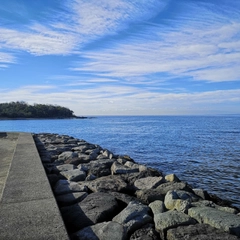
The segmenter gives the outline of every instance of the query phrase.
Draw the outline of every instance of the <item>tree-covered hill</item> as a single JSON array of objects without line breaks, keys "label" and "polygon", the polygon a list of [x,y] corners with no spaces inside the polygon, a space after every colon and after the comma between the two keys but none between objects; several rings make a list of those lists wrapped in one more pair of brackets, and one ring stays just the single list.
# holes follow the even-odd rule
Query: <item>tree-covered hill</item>
[{"label": "tree-covered hill", "polygon": [[0,118],[12,118],[10,119],[19,118],[76,118],[76,117],[71,110],[65,107],[58,106],[56,105],[52,105],[38,104],[30,105],[25,102],[20,102],[0,103]]}]

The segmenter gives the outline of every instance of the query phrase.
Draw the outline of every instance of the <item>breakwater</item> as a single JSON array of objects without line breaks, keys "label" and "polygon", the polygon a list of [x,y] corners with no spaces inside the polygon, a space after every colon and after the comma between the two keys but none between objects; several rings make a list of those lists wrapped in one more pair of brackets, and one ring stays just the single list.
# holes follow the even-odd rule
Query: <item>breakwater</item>
[{"label": "breakwater", "polygon": [[35,134],[34,138],[42,161],[68,232],[71,239],[165,239],[169,240],[186,239],[240,239],[240,221],[239,210],[231,207],[228,203],[215,196],[210,195],[202,189],[194,189],[186,183],[179,180],[175,174],[165,175],[161,172],[138,163],[128,156],[117,155],[97,145],[65,135],[51,134]]}]

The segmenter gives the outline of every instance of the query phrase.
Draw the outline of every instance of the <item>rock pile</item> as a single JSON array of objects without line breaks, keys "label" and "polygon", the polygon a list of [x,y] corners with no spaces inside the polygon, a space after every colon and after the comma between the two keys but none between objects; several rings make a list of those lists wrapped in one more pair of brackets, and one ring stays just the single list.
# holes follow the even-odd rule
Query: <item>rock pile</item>
[{"label": "rock pile", "polygon": [[88,143],[88,142],[64,135],[50,134],[33,134],[41,158],[69,234],[71,240],[84,239],[139,240],[155,240],[159,239],[174,240],[221,240],[226,239],[230,240],[239,239],[240,235],[240,216],[238,210],[227,206],[221,206],[218,198],[214,198],[205,191],[200,189],[194,189],[186,183],[181,181],[173,174],[165,176],[159,171],[137,163],[128,156],[116,155],[108,150],[102,148],[98,145]]}]

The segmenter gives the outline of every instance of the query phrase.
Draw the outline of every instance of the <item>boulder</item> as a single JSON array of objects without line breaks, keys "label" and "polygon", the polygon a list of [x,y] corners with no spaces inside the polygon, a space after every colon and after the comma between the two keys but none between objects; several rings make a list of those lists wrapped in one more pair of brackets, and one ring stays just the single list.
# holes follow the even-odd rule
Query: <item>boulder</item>
[{"label": "boulder", "polygon": [[101,159],[103,160],[91,161],[89,164],[89,169],[88,174],[91,174],[96,176],[99,177],[111,175],[111,167],[115,160],[116,159]]},{"label": "boulder", "polygon": [[154,215],[165,212],[165,207],[163,201],[157,200],[149,204],[149,206],[151,209]]},{"label": "boulder", "polygon": [[72,240],[119,240],[125,240],[126,238],[126,234],[123,226],[120,224],[116,222],[108,221],[110,222],[104,222],[96,224],[92,226],[87,227],[73,234],[71,237]]},{"label": "boulder", "polygon": [[167,182],[162,184],[158,187],[157,188],[158,191],[165,195],[168,191],[173,190],[182,190],[192,193],[194,193],[192,189],[187,183],[183,182]]},{"label": "boulder", "polygon": [[161,193],[162,192],[156,189],[143,189],[145,190],[140,190],[136,191],[136,196],[141,202],[145,204],[149,204],[154,201],[159,200],[164,201],[164,199],[165,195]]},{"label": "boulder", "polygon": [[143,178],[137,179],[134,183],[135,188],[139,190],[140,189],[152,189],[157,187],[161,184],[163,183],[164,179],[161,177],[145,177],[147,178]]},{"label": "boulder", "polygon": [[209,207],[193,207],[188,210],[189,217],[190,216],[194,218],[200,223],[204,223],[208,224],[213,227],[220,229],[221,229],[226,232],[233,234],[239,237],[240,237],[240,220],[239,216],[223,211]]},{"label": "boulder", "polygon": [[81,184],[74,182],[73,182],[66,180],[59,180],[56,184],[53,189],[53,193],[54,191],[55,195],[59,195],[74,192],[87,192],[88,190],[88,188],[83,183]]},{"label": "boulder", "polygon": [[204,200],[210,200],[210,196],[209,196],[208,192],[202,189],[193,189],[194,193],[198,196],[200,197]]},{"label": "boulder", "polygon": [[111,171],[112,175],[119,174],[125,174],[130,173],[139,172],[139,168],[138,166],[136,167],[128,167],[124,165],[117,163],[119,162],[114,162],[111,167]]},{"label": "boulder", "polygon": [[84,200],[77,204],[61,208],[62,215],[67,227],[71,232],[75,232],[85,227],[93,225],[102,222],[106,221],[110,221],[116,213],[118,209],[118,204],[114,197],[109,194],[105,193],[97,192],[99,193],[93,193],[88,195]]},{"label": "boulder", "polygon": [[165,196],[164,203],[166,208],[170,210],[175,210],[187,213],[187,211],[191,206],[191,202],[198,199],[194,194],[184,191],[180,190],[177,190],[173,191],[168,191],[166,195]]},{"label": "boulder", "polygon": [[121,203],[123,204],[121,205],[125,204],[125,208],[131,201],[137,201],[137,198],[133,196],[130,196],[130,195],[118,192],[113,192],[109,191],[108,193],[115,197],[118,202]]},{"label": "boulder", "polygon": [[181,212],[175,211],[167,211],[167,212],[156,214],[154,216],[154,221],[156,230],[159,231],[162,238],[165,239],[165,235],[167,230],[171,228],[174,228],[179,226],[186,225],[194,224],[197,222],[189,216]]},{"label": "boulder", "polygon": [[130,202],[126,208],[122,210],[119,214],[114,217],[113,220],[114,221],[119,223],[125,227],[128,234],[133,232],[140,228],[144,225],[151,222],[152,221],[152,217],[149,214],[149,207],[138,202],[133,201],[131,202]]},{"label": "boulder", "polygon": [[211,225],[203,224],[195,224],[197,225],[181,226],[168,230],[167,233],[167,240],[235,240],[239,239],[235,236],[224,232],[210,226]]},{"label": "boulder", "polygon": [[66,151],[62,153],[58,156],[58,157],[57,161],[61,161],[66,162],[64,161],[71,159],[79,157],[77,156],[79,155],[75,152],[70,151]]},{"label": "boulder", "polygon": [[169,182],[181,182],[178,177],[174,174],[169,174],[165,176],[165,180]]},{"label": "boulder", "polygon": [[155,231],[154,226],[150,225],[152,224],[148,224],[146,225],[141,228],[137,230],[131,235],[130,240],[160,240],[159,232]]},{"label": "boulder", "polygon": [[119,176],[111,175],[110,176],[106,176],[98,178],[92,181],[86,182],[85,183],[88,188],[92,191],[95,192],[112,191],[116,192],[120,192],[124,191],[127,187],[127,186],[126,182]]},{"label": "boulder", "polygon": [[78,170],[80,169],[75,169],[73,170],[63,171],[59,173],[70,181],[74,181],[75,182],[80,181],[84,181],[86,177],[86,173],[83,171]]},{"label": "boulder", "polygon": [[75,193],[70,193],[56,196],[56,200],[59,205],[62,206],[66,206],[71,205],[77,203],[81,201],[85,198],[86,198],[88,194],[85,192],[73,192]]},{"label": "boulder", "polygon": [[64,165],[60,165],[56,166],[57,170],[60,172],[64,171],[68,171],[76,169],[77,167],[71,164],[62,164]]}]

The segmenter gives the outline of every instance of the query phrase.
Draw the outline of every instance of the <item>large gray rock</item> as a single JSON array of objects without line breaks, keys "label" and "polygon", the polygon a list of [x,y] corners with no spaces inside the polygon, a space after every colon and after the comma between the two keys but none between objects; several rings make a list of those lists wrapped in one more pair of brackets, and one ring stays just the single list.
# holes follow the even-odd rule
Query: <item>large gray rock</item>
[{"label": "large gray rock", "polygon": [[181,182],[178,177],[174,174],[169,174],[165,176],[165,180],[169,182]]},{"label": "large gray rock", "polygon": [[139,172],[139,166],[135,167],[136,166],[132,167],[128,167],[124,165],[119,164],[118,162],[114,162],[111,167],[111,171],[112,175],[117,174],[125,174],[130,173]]},{"label": "large gray rock", "polygon": [[149,206],[151,209],[154,215],[158,215],[157,214],[165,212],[165,209],[164,202],[159,200],[157,200],[149,204]]},{"label": "large gray rock", "polygon": [[158,200],[164,201],[164,199],[165,195],[160,191],[156,189],[143,189],[145,190],[140,190],[136,191],[136,195],[139,200],[145,204],[150,204],[150,203],[155,201]]},{"label": "large gray rock", "polygon": [[162,238],[164,238],[165,234],[166,234],[166,230],[177,227],[183,225],[187,225],[194,224],[197,222],[189,216],[181,212],[175,211],[167,211],[167,212],[156,214],[154,216],[155,227],[157,231],[159,231]]},{"label": "large gray rock", "polygon": [[135,185],[136,189],[140,190],[141,189],[152,189],[157,187],[164,182],[164,181],[163,177],[145,177],[147,178],[143,178],[139,179],[134,182],[134,187]]},{"label": "large gray rock", "polygon": [[210,226],[211,225],[203,224],[195,224],[197,225],[181,226],[168,230],[167,233],[167,240],[236,240],[239,239],[235,236],[224,232]]},{"label": "large gray rock", "polygon": [[109,194],[105,193],[97,192],[99,193],[93,193],[88,195],[84,200],[77,204],[61,208],[62,215],[67,227],[71,232],[75,232],[85,227],[93,225],[102,222],[111,220],[115,214],[118,209],[118,204],[114,197]]},{"label": "large gray rock", "polygon": [[240,217],[234,214],[233,214],[215,209],[210,207],[193,207],[188,210],[188,214],[192,217],[196,219],[199,223],[205,223],[210,225],[213,227],[224,230],[226,232],[236,235],[240,238]]},{"label": "large gray rock", "polygon": [[111,175],[111,167],[115,160],[116,159],[100,159],[102,160],[92,161],[89,164],[89,169],[88,174],[91,174],[96,176],[99,177]]},{"label": "large gray rock", "polygon": [[116,198],[118,202],[125,204],[126,204],[126,206],[132,201],[137,201],[137,198],[134,197],[127,194],[122,193],[118,192],[114,192],[110,191],[108,193],[115,197]]},{"label": "large gray rock", "polygon": [[59,195],[74,192],[87,192],[88,190],[88,188],[82,183],[80,184],[75,182],[71,182],[67,180],[59,180],[56,184],[54,188],[53,187],[53,192],[57,195]]},{"label": "large gray rock", "polygon": [[126,229],[127,233],[131,233],[142,227],[144,225],[152,221],[152,217],[149,214],[149,207],[138,202],[132,201],[132,203],[131,201],[125,209],[124,209],[117,215],[113,218],[113,221],[117,222],[123,225]]},{"label": "large gray rock", "polygon": [[75,182],[80,181],[84,181],[86,177],[86,173],[85,172],[78,169],[74,169],[74,170],[63,171],[59,173],[70,181],[74,181]]},{"label": "large gray rock", "polygon": [[141,228],[137,230],[131,235],[130,240],[160,240],[159,232],[155,231],[154,226],[151,226],[151,224],[146,224],[148,225],[144,226]]},{"label": "large gray rock", "polygon": [[58,156],[58,160],[56,161],[61,161],[65,162],[67,160],[71,159],[76,158],[78,157],[78,153],[70,151],[66,151],[62,153]]},{"label": "large gray rock", "polygon": [[122,179],[120,176],[110,175],[111,176],[106,176],[92,180],[94,181],[85,182],[86,185],[90,190],[94,192],[105,191],[111,191],[120,192],[125,190],[127,186],[127,185]]},{"label": "large gray rock", "polygon": [[110,222],[104,222],[96,224],[92,226],[87,227],[73,234],[71,238],[73,240],[125,240],[126,238],[126,234],[123,226],[120,224],[116,222],[108,221]]},{"label": "large gray rock", "polygon": [[76,192],[74,193],[70,193],[57,196],[56,195],[56,200],[59,205],[62,206],[66,206],[71,205],[77,203],[81,201],[85,198],[86,198],[88,194],[85,192]]},{"label": "large gray rock", "polygon": [[175,210],[187,213],[187,211],[191,206],[191,202],[195,199],[195,195],[191,193],[186,192],[186,191],[177,190],[175,191],[168,191],[166,195],[165,196],[164,203],[166,208],[170,210]]},{"label": "large gray rock", "polygon": [[165,195],[168,191],[173,190],[182,190],[192,193],[194,193],[190,186],[187,183],[183,182],[167,182],[162,184],[158,187],[157,188],[158,191]]},{"label": "large gray rock", "polygon": [[77,169],[77,167],[71,164],[62,164],[64,165],[60,165],[56,166],[57,170],[60,172],[64,171],[68,171],[72,170]]}]

